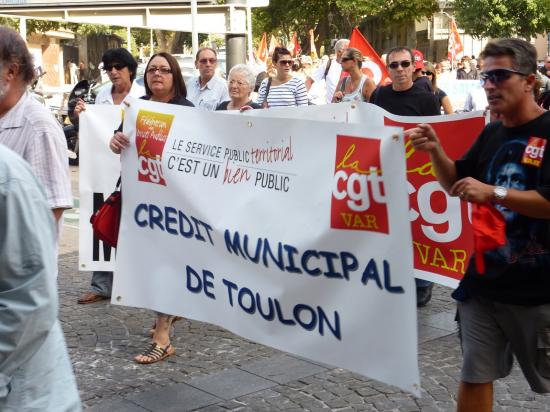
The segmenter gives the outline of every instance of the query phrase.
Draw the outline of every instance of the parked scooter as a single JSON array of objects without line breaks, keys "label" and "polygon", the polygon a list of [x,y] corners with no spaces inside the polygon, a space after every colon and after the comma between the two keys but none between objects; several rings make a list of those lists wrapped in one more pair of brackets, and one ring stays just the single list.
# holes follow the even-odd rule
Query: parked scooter
[{"label": "parked scooter", "polygon": [[93,89],[96,84],[95,81],[82,80],[77,83],[69,95],[68,104],[68,116],[71,123],[63,128],[66,139],[69,152],[69,164],[74,165],[78,165],[79,161],[79,117],[75,115],[75,109],[78,99],[82,99],[87,104],[94,104],[96,96]]}]

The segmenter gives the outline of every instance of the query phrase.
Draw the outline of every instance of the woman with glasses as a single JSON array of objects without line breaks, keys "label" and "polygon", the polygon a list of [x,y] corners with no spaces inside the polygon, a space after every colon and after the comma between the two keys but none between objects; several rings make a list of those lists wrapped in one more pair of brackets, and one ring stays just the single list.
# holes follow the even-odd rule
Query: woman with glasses
[{"label": "woman with glasses", "polygon": [[[153,55],[146,66],[145,83],[146,95],[141,99],[186,106],[194,106],[187,98],[187,92],[180,68],[175,58],[168,53],[162,52]],[[139,355],[134,358],[137,363],[144,364],[154,363],[174,354],[175,350],[170,341],[170,334],[173,324],[182,318],[157,312],[156,321],[151,331],[153,342]],[[118,154],[129,145],[128,137],[122,133],[120,128],[110,140],[110,147],[113,152]]]},{"label": "woman with glasses", "polygon": [[358,102],[363,101],[368,102],[371,94],[376,87],[375,83],[365,74],[361,70],[363,60],[363,56],[359,50],[354,48],[348,48],[341,59],[342,70],[350,75],[340,79],[332,100],[333,103],[344,102]]},{"label": "woman with glasses", "polygon": [[290,52],[286,48],[278,47],[273,52],[272,61],[276,69],[276,76],[267,78],[263,80],[258,93],[258,97],[256,102],[264,107],[304,106],[308,105],[308,100],[307,91],[304,82],[300,79],[292,76],[292,66],[294,62]]},{"label": "woman with glasses", "polygon": [[256,76],[250,67],[244,64],[240,64],[233,66],[229,73],[228,80],[228,89],[230,100],[223,102],[217,106],[216,110],[237,110],[260,109],[261,106],[251,101],[250,96],[254,89]]},{"label": "woman with glasses", "polygon": [[452,114],[454,111],[450,99],[444,91],[437,86],[437,77],[436,70],[433,65],[429,62],[425,62],[425,67],[423,73],[431,82],[432,89],[438,100],[442,109],[443,109],[444,114]]},{"label": "woman with glasses", "polygon": [[[144,96],[144,88],[135,83],[136,72],[138,64],[131,54],[125,48],[114,48],[106,51],[102,57],[103,69],[107,74],[113,86],[103,88],[96,97],[94,104],[120,105],[125,98],[129,95],[136,97]],[[111,298],[113,278],[113,273],[109,271],[94,271],[92,275],[91,284],[91,290],[80,296],[77,300],[78,304],[89,304]],[[86,108],[86,104],[82,99],[78,99],[74,109],[74,113],[77,119]]]}]

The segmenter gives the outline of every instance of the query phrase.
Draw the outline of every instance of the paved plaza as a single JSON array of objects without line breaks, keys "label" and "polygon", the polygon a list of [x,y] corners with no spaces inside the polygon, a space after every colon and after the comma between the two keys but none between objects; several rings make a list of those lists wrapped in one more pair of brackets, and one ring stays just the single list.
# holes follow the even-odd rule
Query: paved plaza
[{"label": "paved plaza", "polygon": [[[455,399],[459,377],[461,357],[454,316],[455,308],[448,288],[436,286],[431,303],[418,311],[419,349],[422,395],[419,400],[397,389],[344,370],[313,362],[243,339],[219,327],[186,319],[177,323],[172,341],[177,353],[165,361],[151,365],[138,365],[130,359],[148,345],[150,338],[146,335],[154,320],[153,312],[146,310],[112,305],[107,301],[86,305],[76,304],[78,296],[89,289],[91,272],[78,272],[78,231],[75,226],[79,211],[73,210],[65,228],[60,247],[59,289],[60,293],[60,316],[84,407],[88,411],[116,412],[121,411],[280,411],[453,411],[456,406]],[[509,377],[495,384],[495,411],[550,411],[550,397],[532,393],[520,371],[515,368]],[[78,168],[71,168],[75,197],[77,188]],[[154,285],[155,274],[151,273],[150,285]]]}]

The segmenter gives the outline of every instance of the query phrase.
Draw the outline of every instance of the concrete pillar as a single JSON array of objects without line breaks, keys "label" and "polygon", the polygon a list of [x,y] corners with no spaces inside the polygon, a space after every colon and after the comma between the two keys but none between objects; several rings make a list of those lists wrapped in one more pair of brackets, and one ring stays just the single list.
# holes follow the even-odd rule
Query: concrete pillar
[{"label": "concrete pillar", "polygon": [[[226,34],[226,70],[227,74],[234,65],[239,64],[246,63],[246,35],[242,33],[234,34]],[[234,21],[232,14],[235,8],[230,5],[236,5],[245,6],[244,0],[227,0],[226,4],[230,6],[230,31],[235,31],[239,28],[233,27]]]},{"label": "concrete pillar", "polygon": [[20,17],[20,21],[19,28],[20,34],[25,42],[26,44],[27,40],[27,21],[25,17]]},{"label": "concrete pillar", "polygon": [[197,0],[191,0],[191,11],[192,33],[192,52],[194,57],[198,51],[199,47],[198,37],[197,18],[198,13]]}]

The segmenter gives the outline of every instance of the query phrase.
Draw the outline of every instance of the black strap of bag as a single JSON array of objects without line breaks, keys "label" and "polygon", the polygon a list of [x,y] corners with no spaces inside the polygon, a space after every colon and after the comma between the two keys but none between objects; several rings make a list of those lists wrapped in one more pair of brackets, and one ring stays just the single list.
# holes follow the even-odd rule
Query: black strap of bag
[{"label": "black strap of bag", "polygon": [[268,107],[267,100],[271,85],[272,81],[272,77],[269,77],[268,80],[266,87],[264,98],[262,104],[263,109]]},{"label": "black strap of bag", "polygon": [[324,80],[326,80],[326,78],[330,69],[332,63],[332,59],[329,59],[327,63],[325,71],[323,77]]}]

